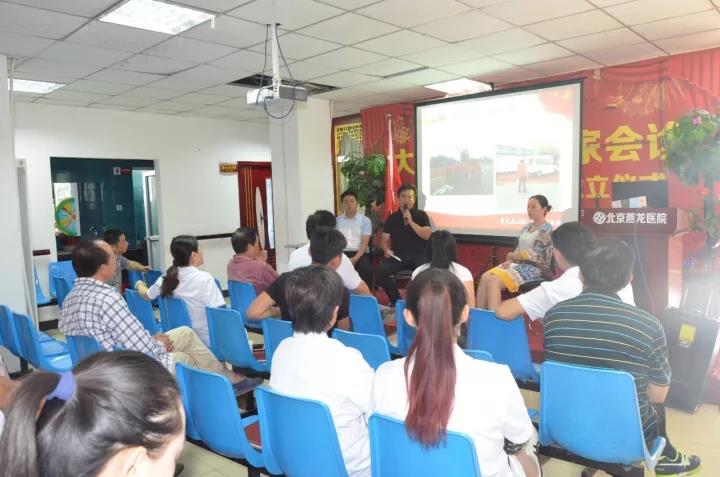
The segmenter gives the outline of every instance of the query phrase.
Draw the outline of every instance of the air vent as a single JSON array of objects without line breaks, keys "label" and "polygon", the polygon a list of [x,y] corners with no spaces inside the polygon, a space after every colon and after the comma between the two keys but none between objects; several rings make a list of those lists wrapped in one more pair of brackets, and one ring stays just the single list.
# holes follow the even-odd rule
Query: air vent
[{"label": "air vent", "polygon": [[[338,89],[337,87],[308,82],[288,80],[284,79],[282,81],[283,85],[305,88],[310,96],[316,94],[332,91]],[[262,86],[267,86],[271,84],[272,77],[261,74],[257,74],[250,76],[233,81],[227,84],[232,85],[254,88],[259,88]]]}]

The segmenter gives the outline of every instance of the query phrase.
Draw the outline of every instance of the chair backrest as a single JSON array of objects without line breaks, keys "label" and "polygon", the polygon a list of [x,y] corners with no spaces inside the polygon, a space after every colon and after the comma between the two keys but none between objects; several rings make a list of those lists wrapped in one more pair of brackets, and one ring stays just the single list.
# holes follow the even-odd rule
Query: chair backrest
[{"label": "chair backrest", "polygon": [[350,294],[350,317],[352,321],[353,331],[357,333],[370,334],[381,336],[387,339],[378,303],[375,297],[371,296]]},{"label": "chair backrest", "polygon": [[68,336],[66,337],[72,364],[75,366],[85,358],[97,352],[105,351],[103,347],[93,336],[85,336],[77,335],[75,336]]},{"label": "chair backrest", "polygon": [[245,313],[250,304],[255,300],[256,296],[255,289],[251,283],[232,280],[228,280],[228,290],[231,306],[235,310],[239,311],[241,313]]},{"label": "chair backrest", "polygon": [[362,356],[373,369],[377,369],[381,364],[391,359],[389,347],[386,340],[380,336],[364,334],[335,329],[332,334],[333,338],[338,340],[347,346],[354,348],[361,352]]},{"label": "chair backrest", "polygon": [[181,392],[184,397],[184,403],[195,430],[203,441],[213,450],[225,456],[247,459],[251,465],[259,467],[263,466],[262,456],[250,446],[238,408],[236,398],[230,383],[225,376],[193,368],[181,363],[176,363],[176,375]]},{"label": "chair backrest", "polygon": [[286,475],[296,477],[324,476],[329,477],[347,477],[347,472],[341,452],[336,430],[328,408],[323,402],[284,395],[267,387],[259,387],[255,392],[260,420],[262,445],[266,466],[271,473],[281,472]]},{"label": "chair backrest", "polygon": [[132,314],[141,322],[143,326],[148,332],[152,336],[161,331],[160,326],[155,319],[153,308],[151,302],[143,299],[140,293],[129,288],[124,291],[125,299]]},{"label": "chair backrest", "polygon": [[465,353],[469,356],[475,359],[480,360],[491,362],[495,362],[494,358],[489,352],[482,350],[464,349]]},{"label": "chair backrest", "polygon": [[45,295],[42,289],[37,272],[36,268],[33,264],[34,282],[36,301],[37,305],[44,305],[50,303],[50,299]]},{"label": "chair backrest", "polygon": [[582,366],[550,361],[545,361],[542,366],[541,379],[541,397],[540,442],[545,445],[555,443],[578,456],[598,461],[628,465],[644,460],[648,455],[639,408],[634,380],[631,374],[623,371]]},{"label": "chair backrest", "polygon": [[477,455],[473,441],[468,435],[448,430],[446,441],[433,448],[427,448],[409,436],[403,421],[374,413],[369,419],[372,471],[372,477],[409,477],[419,475],[432,475],[454,477],[481,477]]},{"label": "chair backrest", "polygon": [[16,313],[12,313],[12,317],[17,333],[21,353],[21,357],[28,361],[33,367],[52,372],[66,371],[72,368],[72,363],[65,347],[62,345],[56,348],[55,354],[45,356],[43,345],[40,341],[40,334],[31,320],[28,316]]},{"label": "chair backrest", "polygon": [[[144,273],[140,271],[136,270],[128,270],[128,281],[129,289],[134,289],[135,284],[140,280],[145,281]],[[153,283],[148,283],[149,287]]]},{"label": "chair backrest", "polygon": [[71,284],[72,284],[77,276],[71,261],[67,260],[67,261],[50,262],[48,267],[49,285],[50,295],[55,298],[57,298],[55,286],[52,279],[53,276],[61,276],[69,279]]},{"label": "chair backrest", "polygon": [[283,320],[270,318],[261,320],[264,342],[266,362],[271,363],[272,361],[272,357],[280,342],[284,339],[292,336],[294,332],[292,326],[291,322]]},{"label": "chair backrest", "polygon": [[407,356],[410,346],[411,346],[416,334],[416,328],[407,323],[404,318],[404,312],[406,305],[405,300],[400,299],[396,301],[395,309],[396,307],[397,335],[397,346],[402,356]]},{"label": "chair backrest", "polygon": [[193,327],[192,325],[188,309],[186,304],[182,299],[174,297],[166,297],[158,296],[158,306],[160,314],[162,331],[166,331],[183,326]]},{"label": "chair backrest", "polygon": [[521,316],[509,321],[498,319],[493,311],[472,308],[470,314],[468,329],[467,349],[488,351],[497,363],[508,365],[514,377],[519,380],[528,380],[537,382],[539,378],[532,362],[525,323]]},{"label": "chair backrest", "polygon": [[54,283],[55,291],[55,295],[57,300],[58,306],[62,309],[64,301],[67,296],[70,292],[72,288],[73,284],[68,278],[63,276],[53,275],[51,278],[52,283]]},{"label": "chair backrest", "polygon": [[152,269],[144,273],[145,275],[145,283],[149,286],[150,286],[156,282],[162,275],[163,277],[163,272],[160,270]]},{"label": "chair backrest", "polygon": [[206,307],[210,344],[216,356],[238,367],[249,368],[256,364],[250,347],[247,333],[241,313],[233,309],[213,307]]},{"label": "chair backrest", "polygon": [[15,355],[21,358],[22,354],[21,347],[14,321],[13,314],[9,307],[0,304],[0,338],[2,342],[2,345]]}]

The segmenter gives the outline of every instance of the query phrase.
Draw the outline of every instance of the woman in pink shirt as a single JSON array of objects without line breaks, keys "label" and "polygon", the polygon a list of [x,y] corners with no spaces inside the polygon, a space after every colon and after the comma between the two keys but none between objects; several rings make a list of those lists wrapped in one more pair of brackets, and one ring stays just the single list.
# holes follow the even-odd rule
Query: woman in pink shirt
[{"label": "woman in pink shirt", "polygon": [[261,248],[257,231],[255,229],[247,227],[240,227],[232,234],[231,243],[236,255],[231,258],[227,266],[228,280],[231,280],[251,283],[258,295],[264,291],[269,285],[275,281],[278,276],[277,272],[267,263],[267,252]]}]

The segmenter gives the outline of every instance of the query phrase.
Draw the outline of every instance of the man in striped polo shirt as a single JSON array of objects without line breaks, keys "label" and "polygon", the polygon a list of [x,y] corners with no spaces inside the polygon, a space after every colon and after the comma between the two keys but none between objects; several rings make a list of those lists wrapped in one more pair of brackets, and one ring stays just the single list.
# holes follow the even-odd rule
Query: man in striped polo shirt
[{"label": "man in striped polo shirt", "polygon": [[629,246],[618,239],[600,239],[592,242],[580,264],[583,292],[576,297],[557,304],[546,313],[544,323],[544,359],[567,363],[626,371],[634,377],[646,441],[651,444],[658,435],[666,438],[667,444],[654,472],[659,476],[684,476],[696,473],[700,467],[700,458],[675,450],[667,436],[665,414],[663,403],[668,393],[671,377],[664,331],[657,319],[643,310],[625,303],[616,294],[631,281],[634,256]]}]

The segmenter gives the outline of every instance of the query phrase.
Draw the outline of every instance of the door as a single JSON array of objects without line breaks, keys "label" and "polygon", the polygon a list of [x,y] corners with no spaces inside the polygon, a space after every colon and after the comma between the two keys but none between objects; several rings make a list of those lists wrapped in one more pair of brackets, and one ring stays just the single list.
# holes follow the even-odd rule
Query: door
[{"label": "door", "polygon": [[152,269],[161,270],[162,258],[162,248],[160,240],[158,220],[157,193],[155,171],[147,171],[143,173],[143,191],[147,237],[145,238],[146,242],[148,257],[148,263]]},{"label": "door", "polygon": [[275,267],[275,244],[273,214],[271,164],[268,162],[238,162],[238,189],[239,193],[240,225],[255,228],[259,233],[261,244],[268,252],[268,263]]}]

